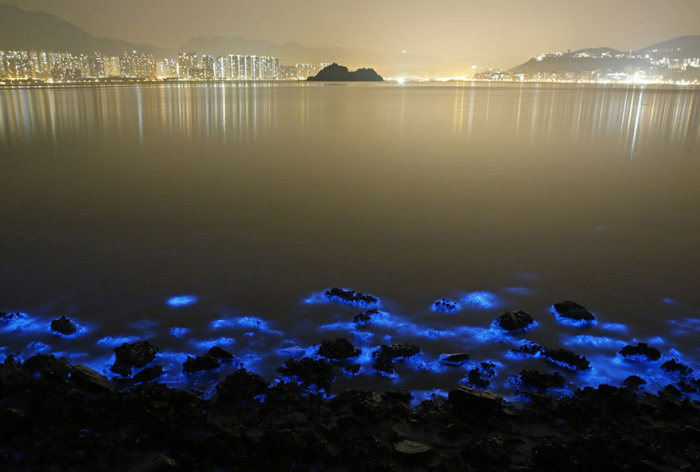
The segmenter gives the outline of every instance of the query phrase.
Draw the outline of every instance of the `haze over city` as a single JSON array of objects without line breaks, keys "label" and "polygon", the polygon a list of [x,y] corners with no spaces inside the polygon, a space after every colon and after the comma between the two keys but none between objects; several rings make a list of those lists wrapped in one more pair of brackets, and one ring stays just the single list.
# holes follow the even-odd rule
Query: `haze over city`
[{"label": "haze over city", "polygon": [[608,46],[622,50],[641,48],[650,44],[686,34],[697,34],[700,3],[694,0],[670,0],[662,2],[648,0],[592,1],[558,0],[501,0],[492,2],[455,0],[430,2],[414,0],[390,0],[378,2],[369,0],[343,1],[304,0],[292,2],[271,0],[213,0],[199,1],[173,0],[126,0],[118,2],[87,0],[4,0],[25,9],[44,11],[58,16],[83,28],[96,36],[109,36],[129,41],[176,49],[192,38],[203,36],[245,37],[281,43],[293,41],[309,47],[338,46],[348,49],[365,49],[389,56],[402,54],[428,56],[442,61],[471,63],[491,67],[510,67],[542,52],[603,46]]}]

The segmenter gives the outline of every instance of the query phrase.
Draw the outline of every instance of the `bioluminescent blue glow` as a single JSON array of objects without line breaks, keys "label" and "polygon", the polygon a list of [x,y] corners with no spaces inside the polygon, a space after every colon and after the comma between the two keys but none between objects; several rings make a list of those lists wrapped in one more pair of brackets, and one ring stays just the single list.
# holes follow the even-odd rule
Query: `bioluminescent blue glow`
[{"label": "bioluminescent blue glow", "polygon": [[425,401],[434,400],[439,398],[443,399],[447,398],[448,394],[447,390],[439,389],[432,389],[428,390],[415,390],[410,392],[412,397],[410,403],[412,407],[416,407],[421,403]]},{"label": "bioluminescent blue glow", "polygon": [[662,299],[663,303],[667,304],[668,305],[677,305],[680,303],[674,298],[668,297]]},{"label": "bioluminescent blue glow", "polygon": [[460,303],[455,301],[449,300],[444,298],[435,301],[431,306],[431,309],[433,312],[440,313],[450,314],[458,312],[462,307]]},{"label": "bioluminescent blue glow", "polygon": [[289,346],[276,349],[276,354],[282,357],[300,358],[309,357],[315,357],[318,350],[318,346],[311,346],[306,348],[296,345],[292,346]]},{"label": "bioluminescent blue glow", "polygon": [[201,351],[205,351],[217,346],[229,346],[233,345],[237,341],[233,338],[227,337],[219,337],[214,339],[200,340],[190,340],[190,343],[196,348]]},{"label": "bioluminescent blue glow", "polygon": [[504,288],[504,291],[510,294],[522,296],[528,296],[533,294],[532,290],[526,287],[516,286],[512,287],[508,287]]},{"label": "bioluminescent blue glow", "polygon": [[562,337],[562,343],[567,346],[591,346],[597,348],[601,348],[614,349],[618,350],[625,346],[627,343],[621,340],[601,336],[583,335],[568,336],[569,335]]},{"label": "bioluminescent blue glow", "polygon": [[[369,302],[362,300],[349,300],[342,297],[329,295],[327,290],[313,293],[303,300],[303,304],[326,304],[331,303],[342,304],[365,309],[377,308],[382,305],[380,298],[373,295],[370,295],[378,301],[374,302]],[[351,292],[353,291],[350,289],[342,289]]]},{"label": "bioluminescent blue glow", "polygon": [[170,333],[173,337],[177,338],[181,338],[185,336],[185,335],[189,333],[189,328],[181,327],[173,327],[170,329]]},{"label": "bioluminescent blue glow", "polygon": [[182,307],[194,305],[198,301],[198,297],[193,295],[179,295],[168,298],[166,302],[170,307]]},{"label": "bioluminescent blue glow", "polygon": [[463,305],[469,308],[482,310],[498,308],[501,304],[500,298],[496,294],[486,291],[476,291],[469,293],[463,295],[460,300]]},{"label": "bioluminescent blue glow", "polygon": [[523,328],[516,330],[507,330],[502,328],[499,323],[497,319],[493,320],[490,326],[490,330],[499,331],[506,335],[514,336],[526,332],[531,331],[538,326],[538,322],[533,320],[530,324]]},{"label": "bioluminescent blue glow", "polygon": [[50,321],[40,319],[32,316],[26,313],[19,313],[19,315],[8,320],[0,322],[0,332],[15,332],[19,331],[27,333],[43,333],[50,332]]},{"label": "bioluminescent blue glow", "polygon": [[37,341],[33,341],[27,345],[26,350],[27,357],[40,353],[44,353],[50,350],[50,346],[44,343]]},{"label": "bioluminescent blue glow", "polygon": [[251,330],[251,329],[268,334],[282,335],[282,331],[273,330],[269,328],[269,323],[261,318],[250,316],[244,316],[240,317],[222,318],[211,322],[211,329],[216,330],[228,328]]},{"label": "bioluminescent blue glow", "polygon": [[628,331],[628,326],[624,324],[618,323],[603,323],[600,328],[606,331],[614,332],[623,333]]},{"label": "bioluminescent blue glow", "polygon": [[107,336],[97,340],[96,344],[101,346],[116,347],[120,346],[125,343],[133,343],[138,341],[142,338],[135,336]]},{"label": "bioluminescent blue glow", "polygon": [[583,328],[595,326],[598,322],[595,320],[577,320],[573,319],[560,315],[553,305],[550,307],[550,311],[554,316],[555,318],[560,324],[571,327]]}]

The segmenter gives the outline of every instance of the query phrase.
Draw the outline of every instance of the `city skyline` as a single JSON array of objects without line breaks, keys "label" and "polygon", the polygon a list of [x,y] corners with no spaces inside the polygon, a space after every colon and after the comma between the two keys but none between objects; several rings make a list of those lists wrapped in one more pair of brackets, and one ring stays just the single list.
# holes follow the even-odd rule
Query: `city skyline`
[{"label": "city skyline", "polygon": [[508,0],[485,5],[479,3],[446,1],[430,5],[415,1],[402,2],[388,1],[370,7],[364,0],[346,6],[310,0],[292,5],[274,1],[258,2],[214,0],[194,3],[177,0],[142,2],[89,2],[85,0],[65,0],[58,2],[43,0],[4,0],[26,10],[39,10],[56,15],[96,35],[178,49],[190,39],[205,36],[242,37],[279,43],[296,42],[311,47],[336,47],[374,51],[398,62],[403,55],[427,56],[436,61],[462,61],[495,67],[509,67],[540,52],[608,46],[626,50],[681,35],[697,33],[697,19],[700,15],[700,4],[694,1],[678,0],[663,3],[624,1],[613,4],[596,0],[584,4],[573,1],[556,2],[541,0],[526,5]]}]

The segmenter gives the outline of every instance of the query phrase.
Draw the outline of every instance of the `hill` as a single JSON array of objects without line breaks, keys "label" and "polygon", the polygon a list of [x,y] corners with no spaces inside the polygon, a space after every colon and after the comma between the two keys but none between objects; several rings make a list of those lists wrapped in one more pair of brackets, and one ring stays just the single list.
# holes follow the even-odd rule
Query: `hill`
[{"label": "hill", "polygon": [[316,76],[310,77],[306,80],[311,81],[383,81],[383,78],[372,69],[364,68],[359,69],[353,72],[349,71],[347,67],[333,63],[320,71]]},{"label": "hill", "polygon": [[34,50],[57,51],[76,53],[93,53],[97,51],[109,54],[119,54],[129,50],[135,50],[158,55],[168,52],[165,49],[150,45],[140,45],[108,37],[97,37],[74,25],[48,13],[27,11],[9,4],[0,4],[0,50]]}]

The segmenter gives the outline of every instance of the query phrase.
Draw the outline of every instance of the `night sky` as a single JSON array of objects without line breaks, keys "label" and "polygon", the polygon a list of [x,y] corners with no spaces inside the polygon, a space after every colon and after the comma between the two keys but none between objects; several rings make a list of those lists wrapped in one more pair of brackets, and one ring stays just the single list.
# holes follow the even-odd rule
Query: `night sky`
[{"label": "night sky", "polygon": [[588,0],[477,0],[359,0],[349,1],[325,0],[202,0],[4,0],[21,8],[42,10],[61,17],[97,35],[175,48],[191,38],[204,35],[264,39],[279,43],[295,41],[307,46],[337,46],[366,49],[385,54],[398,54],[405,49],[411,54],[500,66],[510,66],[541,52],[603,46],[625,49],[636,49],[680,35],[699,33],[700,2],[696,0]]}]

